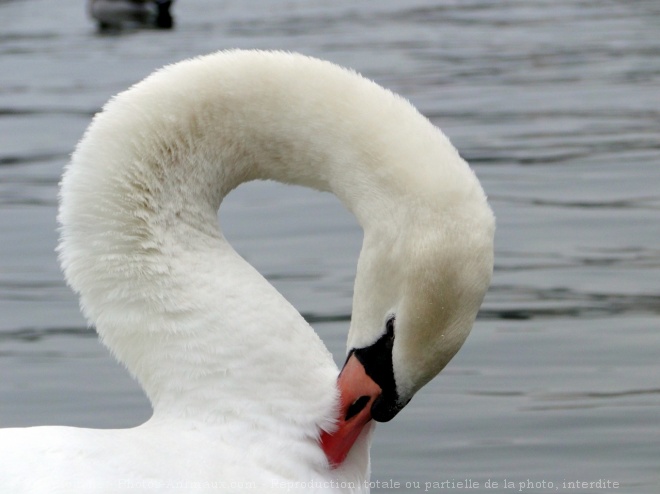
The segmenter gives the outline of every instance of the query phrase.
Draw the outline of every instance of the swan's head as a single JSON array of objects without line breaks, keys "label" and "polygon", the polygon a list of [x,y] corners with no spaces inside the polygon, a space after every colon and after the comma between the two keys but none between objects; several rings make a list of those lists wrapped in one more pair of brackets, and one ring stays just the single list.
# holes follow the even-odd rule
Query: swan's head
[{"label": "swan's head", "polygon": [[322,445],[331,464],[340,465],[364,426],[372,419],[379,422],[388,422],[410,401],[415,393],[441,371],[460,348],[471,329],[492,276],[494,219],[484,199],[464,214],[439,214],[436,224],[412,215],[406,221],[397,221],[380,230],[365,231],[365,239],[357,270],[352,321],[348,339],[348,356],[338,379],[340,398],[340,412],[337,431],[323,434]]}]

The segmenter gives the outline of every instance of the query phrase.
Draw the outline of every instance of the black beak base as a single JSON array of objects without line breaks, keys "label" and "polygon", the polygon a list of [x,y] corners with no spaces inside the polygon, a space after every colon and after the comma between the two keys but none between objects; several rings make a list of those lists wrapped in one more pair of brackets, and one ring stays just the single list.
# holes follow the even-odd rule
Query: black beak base
[{"label": "black beak base", "polygon": [[389,422],[407,404],[409,400],[404,401],[400,400],[395,380],[392,357],[392,351],[394,343],[394,330],[388,326],[388,331],[370,346],[351,350],[348,355],[347,361],[353,353],[364,367],[366,373],[382,389],[382,393],[374,401],[371,408],[372,419],[378,422]]}]

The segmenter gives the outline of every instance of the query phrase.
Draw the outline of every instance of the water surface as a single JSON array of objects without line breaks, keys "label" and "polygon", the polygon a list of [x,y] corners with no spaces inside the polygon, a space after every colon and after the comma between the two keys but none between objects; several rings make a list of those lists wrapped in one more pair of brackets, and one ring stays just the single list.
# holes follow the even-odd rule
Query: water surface
[{"label": "water surface", "polygon": [[[660,491],[660,362],[660,152],[660,5],[654,1],[497,2],[493,1],[286,1],[272,12],[272,1],[179,1],[175,8],[178,25],[174,32],[138,31],[100,37],[77,0],[0,0],[0,426],[59,424],[94,427],[130,427],[150,417],[149,405],[139,389],[86,328],[74,296],[64,283],[55,258],[57,182],[68,156],[93,115],[109,97],[167,63],[224,48],[272,48],[299,51],[349,66],[408,98],[446,133],[478,173],[498,218],[495,277],[474,330],[458,356],[393,422],[378,427],[373,452],[373,481],[399,483],[399,489],[373,488],[373,492],[424,492],[466,491],[456,482],[470,480],[473,492],[505,492],[504,479],[527,492],[601,492],[590,488],[568,489],[564,482],[608,480],[619,483],[618,492],[649,494]],[[228,197],[219,218],[231,242],[308,318],[341,363],[351,307],[352,281],[362,235],[356,223],[332,196],[268,183],[244,185]]]}]

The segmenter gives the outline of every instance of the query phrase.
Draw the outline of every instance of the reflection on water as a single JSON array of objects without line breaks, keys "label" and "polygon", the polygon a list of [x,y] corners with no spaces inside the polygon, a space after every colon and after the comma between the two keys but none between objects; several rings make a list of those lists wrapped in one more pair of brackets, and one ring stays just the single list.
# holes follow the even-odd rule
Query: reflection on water
[{"label": "reflection on water", "polygon": [[[655,436],[659,406],[660,248],[660,155],[660,9],[655,1],[490,2],[486,1],[291,2],[273,12],[267,2],[177,2],[177,28],[172,32],[130,31],[114,36],[98,36],[78,1],[17,0],[0,2],[0,390],[0,425],[65,424],[94,427],[128,427],[149,417],[147,400],[86,327],[74,296],[64,284],[55,255],[57,186],[63,165],[93,115],[109,97],[166,63],[228,47],[259,47],[300,51],[350,66],[407,97],[448,134],[481,178],[498,218],[495,277],[472,335],[454,361],[391,423],[378,426],[373,454],[373,479],[423,483],[455,479],[532,481],[595,480],[606,478],[620,483],[622,492],[658,493],[660,454]],[[331,196],[267,183],[242,186],[224,204],[220,222],[237,249],[286,295],[320,333],[340,363],[350,314],[353,274],[362,236],[354,221]]]}]

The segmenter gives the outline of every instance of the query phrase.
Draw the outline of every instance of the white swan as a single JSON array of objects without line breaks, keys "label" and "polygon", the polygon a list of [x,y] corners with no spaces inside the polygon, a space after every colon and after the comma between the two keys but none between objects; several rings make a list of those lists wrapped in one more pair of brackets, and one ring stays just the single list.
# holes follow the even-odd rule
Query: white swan
[{"label": "white swan", "polygon": [[[110,101],[90,126],[67,167],[61,184],[61,262],[68,282],[79,294],[85,315],[96,327],[101,339],[142,385],[154,408],[153,418],[132,430],[100,430],[63,427],[41,427],[0,430],[0,478],[8,492],[69,492],[171,491],[173,485],[190,492],[287,492],[368,492],[370,424],[391,419],[457,352],[470,330],[492,273],[494,218],[475,176],[444,135],[404,100],[356,74],[329,63],[295,54],[229,50],[164,68]],[[217,223],[217,211],[225,195],[242,182],[266,178],[333,192],[356,217],[364,230],[364,242],[357,268],[352,319],[347,344],[349,355],[336,392],[337,369],[324,345],[295,309],[225,241]]]}]

